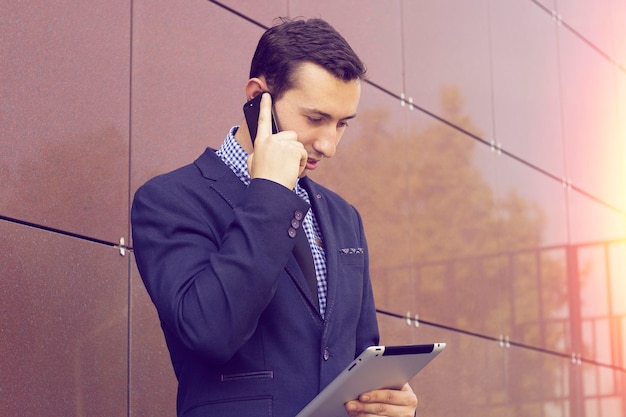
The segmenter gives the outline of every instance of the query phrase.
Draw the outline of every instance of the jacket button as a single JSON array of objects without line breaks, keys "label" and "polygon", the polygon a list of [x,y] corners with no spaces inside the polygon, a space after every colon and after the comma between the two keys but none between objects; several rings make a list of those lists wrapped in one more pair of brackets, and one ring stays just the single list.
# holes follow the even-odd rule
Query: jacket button
[{"label": "jacket button", "polygon": [[288,233],[289,237],[294,238],[295,238],[297,233],[296,231],[297,230],[292,227],[291,226],[288,230]]},{"label": "jacket button", "polygon": [[291,225],[294,229],[298,229],[299,228],[301,224],[298,220],[294,218],[294,219],[291,220]]},{"label": "jacket button", "polygon": [[303,213],[301,210],[296,210],[294,213],[294,218],[299,221],[300,221],[304,218],[304,214]]},{"label": "jacket button", "polygon": [[330,352],[328,347],[325,347],[323,353],[323,357],[324,361],[328,361],[330,357]]}]

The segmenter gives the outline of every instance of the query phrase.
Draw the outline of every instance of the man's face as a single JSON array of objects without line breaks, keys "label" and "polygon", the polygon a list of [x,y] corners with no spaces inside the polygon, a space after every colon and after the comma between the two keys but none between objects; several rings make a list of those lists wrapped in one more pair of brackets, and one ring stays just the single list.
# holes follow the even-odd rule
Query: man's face
[{"label": "man's face", "polygon": [[353,80],[346,82],[335,77],[325,69],[315,64],[309,63],[302,63],[296,73],[294,87],[286,91],[281,98],[274,103],[274,111],[280,130],[291,130],[297,133],[299,142],[303,144],[308,154],[307,166],[302,176],[309,170],[314,170],[322,159],[332,157],[350,119],[356,116],[361,91],[360,80]]}]

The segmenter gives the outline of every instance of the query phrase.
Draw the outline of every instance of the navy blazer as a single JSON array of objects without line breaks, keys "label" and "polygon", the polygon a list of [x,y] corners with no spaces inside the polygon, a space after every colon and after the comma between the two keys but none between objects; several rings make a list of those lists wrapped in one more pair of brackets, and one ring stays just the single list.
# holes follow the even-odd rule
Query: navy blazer
[{"label": "navy blazer", "polygon": [[323,237],[328,273],[327,309],[323,319],[293,254],[294,238],[287,233],[295,212],[307,212],[310,206],[293,192],[271,181],[256,178],[246,187],[211,149],[207,149],[194,163],[150,180],[136,192],[132,209],[133,246],[138,269],[149,294],[156,307],[178,381],[177,412],[179,416],[293,417],[352,360],[367,346],[378,344],[378,329],[368,267],[368,252],[360,216],[355,209],[336,194],[307,178],[303,178]]}]

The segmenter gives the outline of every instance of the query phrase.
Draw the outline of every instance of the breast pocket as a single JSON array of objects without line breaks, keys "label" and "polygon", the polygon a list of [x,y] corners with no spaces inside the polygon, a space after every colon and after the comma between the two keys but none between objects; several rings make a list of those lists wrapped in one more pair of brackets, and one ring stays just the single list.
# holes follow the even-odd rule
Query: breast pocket
[{"label": "breast pocket", "polygon": [[357,248],[345,248],[339,249],[339,253],[338,260],[341,264],[348,265],[364,265],[365,259],[365,254],[363,248],[355,247]]}]

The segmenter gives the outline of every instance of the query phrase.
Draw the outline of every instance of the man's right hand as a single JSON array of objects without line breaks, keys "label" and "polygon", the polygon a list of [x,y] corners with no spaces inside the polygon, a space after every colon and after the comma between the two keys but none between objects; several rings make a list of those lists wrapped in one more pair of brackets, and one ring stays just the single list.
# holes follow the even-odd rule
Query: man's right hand
[{"label": "man's right hand", "polygon": [[278,183],[290,189],[294,189],[297,179],[306,167],[307,159],[307,153],[303,145],[298,140],[296,131],[282,131],[276,134],[272,134],[271,120],[272,114],[272,107],[271,96],[263,92],[260,109],[257,132],[253,151],[249,156],[247,162],[248,170],[252,179],[257,178],[267,179]]}]

